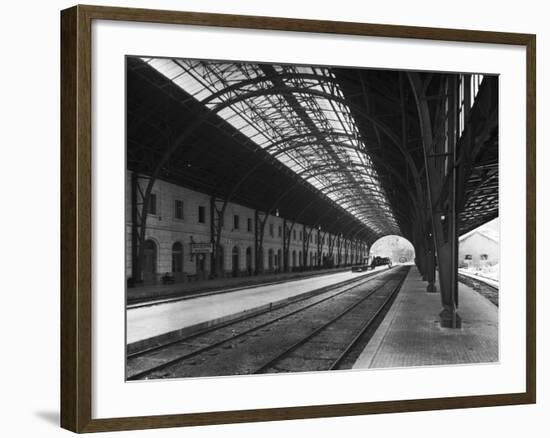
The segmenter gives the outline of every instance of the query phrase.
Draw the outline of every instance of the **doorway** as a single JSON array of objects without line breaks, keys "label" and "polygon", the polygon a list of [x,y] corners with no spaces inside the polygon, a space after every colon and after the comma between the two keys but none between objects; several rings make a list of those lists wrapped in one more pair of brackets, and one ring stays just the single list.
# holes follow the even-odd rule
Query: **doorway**
[{"label": "doorway", "polygon": [[247,247],[246,252],[246,268],[248,275],[252,275],[253,270],[252,267],[252,252],[251,247]]},{"label": "doorway", "polygon": [[235,277],[239,276],[239,248],[235,245],[232,250],[232,276]]},{"label": "doorway", "polygon": [[206,278],[206,274],[205,263],[206,258],[204,253],[199,253],[195,255],[196,263],[196,275],[197,279],[201,280]]},{"label": "doorway", "polygon": [[157,247],[154,241],[149,239],[144,242],[144,258],[143,275],[143,279],[144,283],[148,284],[152,284],[156,283],[157,271]]}]

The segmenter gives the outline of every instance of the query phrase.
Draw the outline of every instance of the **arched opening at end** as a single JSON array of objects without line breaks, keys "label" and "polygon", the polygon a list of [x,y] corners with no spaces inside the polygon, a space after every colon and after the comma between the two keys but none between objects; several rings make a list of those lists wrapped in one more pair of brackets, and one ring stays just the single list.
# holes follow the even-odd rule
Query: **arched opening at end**
[{"label": "arched opening at end", "polygon": [[415,249],[411,242],[403,237],[395,235],[388,235],[379,239],[371,246],[369,254],[369,263],[376,257],[389,258],[392,264],[413,264],[415,259]]}]

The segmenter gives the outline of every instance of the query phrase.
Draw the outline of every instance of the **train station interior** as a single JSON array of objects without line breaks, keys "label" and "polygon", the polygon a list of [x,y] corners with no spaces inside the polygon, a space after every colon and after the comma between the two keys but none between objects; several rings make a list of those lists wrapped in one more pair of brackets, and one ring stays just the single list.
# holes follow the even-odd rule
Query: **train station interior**
[{"label": "train station interior", "polygon": [[[498,237],[499,188],[498,181],[498,76],[470,73],[447,73],[160,58],[126,57],[127,120],[126,179],[127,378],[133,379],[291,371],[498,362]],[[187,366],[172,346],[191,336],[213,345],[222,342],[211,333],[230,329],[233,336],[249,337],[251,321],[263,328],[270,321],[287,321],[288,349],[265,337],[266,352],[251,341],[246,354],[235,352],[214,366],[194,370],[200,359]],[[341,307],[334,294],[358,294],[362,287],[377,304],[374,309],[359,301],[340,313],[332,334],[353,330],[342,319],[345,313],[358,334],[335,354],[316,353],[333,338],[319,338],[325,326],[313,327],[312,306],[323,306],[325,314]],[[305,331],[289,325],[291,319],[305,320],[317,340],[297,355],[305,343],[292,334]],[[268,353],[279,349],[286,355],[273,359]],[[477,275],[481,265],[493,278]],[[319,357],[305,365],[312,350]]]}]

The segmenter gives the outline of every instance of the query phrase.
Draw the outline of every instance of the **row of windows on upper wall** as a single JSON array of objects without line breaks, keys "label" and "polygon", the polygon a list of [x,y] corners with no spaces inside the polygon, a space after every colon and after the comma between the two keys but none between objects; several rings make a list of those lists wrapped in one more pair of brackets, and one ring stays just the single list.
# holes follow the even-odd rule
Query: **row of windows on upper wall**
[{"label": "row of windows on upper wall", "polygon": [[[312,242],[316,244],[318,243],[318,237],[315,233],[315,235],[309,234],[309,242]],[[269,235],[274,238],[274,226],[273,224],[269,224]],[[295,229],[294,228],[292,235],[293,240],[297,240],[297,233]],[[282,237],[282,228],[280,225],[278,228],[278,237]],[[304,236],[302,231],[300,231],[299,234],[299,241],[302,241]],[[325,242],[325,237],[323,237],[322,239],[322,243],[324,246]]]},{"label": "row of windows on upper wall", "polygon": [[[180,220],[184,220],[184,202],[178,199],[174,201],[174,218]],[[150,196],[148,213],[152,215],[157,215],[157,195],[151,192]],[[205,223],[205,215],[206,211],[204,206],[198,206],[198,223]],[[239,215],[233,215],[233,230],[240,230],[240,220]],[[252,219],[247,217],[247,232],[252,232]],[[274,238],[274,224],[270,223],[269,226],[269,235]],[[317,243],[318,239],[317,235],[312,236],[310,233],[309,240],[311,242]],[[282,227],[278,225],[278,237],[282,237]],[[299,231],[299,240],[302,241],[303,237],[303,232]],[[293,240],[296,240],[297,235],[295,230],[293,230]],[[325,239],[323,236],[322,244],[325,244]],[[223,217],[222,219],[222,227],[223,225]]]},{"label": "row of windows on upper wall", "polygon": [[[236,230],[240,230],[240,219],[239,215],[234,215],[233,218],[233,229]],[[247,218],[247,222],[246,229],[247,232],[252,232],[252,220],[251,218]],[[223,222],[222,220],[222,224],[223,226]]]},{"label": "row of windows on upper wall", "polygon": [[[174,200],[174,219],[184,220],[184,202],[181,200]],[[157,215],[158,209],[157,200],[157,196],[154,192],[150,194],[149,203],[148,214]],[[198,206],[198,223],[205,223],[205,206]]]}]

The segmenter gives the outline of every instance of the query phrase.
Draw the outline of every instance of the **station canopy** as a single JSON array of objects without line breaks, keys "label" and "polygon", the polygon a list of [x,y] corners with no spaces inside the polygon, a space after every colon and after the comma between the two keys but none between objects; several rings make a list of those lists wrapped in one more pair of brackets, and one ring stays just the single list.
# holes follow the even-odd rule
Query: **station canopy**
[{"label": "station canopy", "polygon": [[221,107],[216,113],[256,144],[362,222],[377,236],[400,233],[392,210],[371,160],[365,152],[366,148],[340,88],[329,68],[279,65],[215,62],[209,61],[153,58],[145,58],[144,61],[212,110]]},{"label": "station canopy", "polygon": [[[187,129],[193,131],[162,168],[161,178],[263,211],[280,213],[282,217],[330,232],[361,239],[370,244],[386,235],[401,235],[411,240],[418,188],[425,185],[424,159],[419,119],[414,97],[404,72],[358,68],[286,65],[188,59],[129,57],[127,61],[127,90],[128,168],[145,174],[152,173],[152,166]],[[460,233],[466,232],[498,215],[498,124],[477,123],[476,138],[481,139],[478,157],[470,168],[474,170],[464,185],[463,209],[459,219]],[[482,121],[494,112],[496,80],[479,83],[479,94],[487,97],[487,105],[476,104],[470,113]],[[431,107],[435,115],[446,74],[424,73]]]}]

